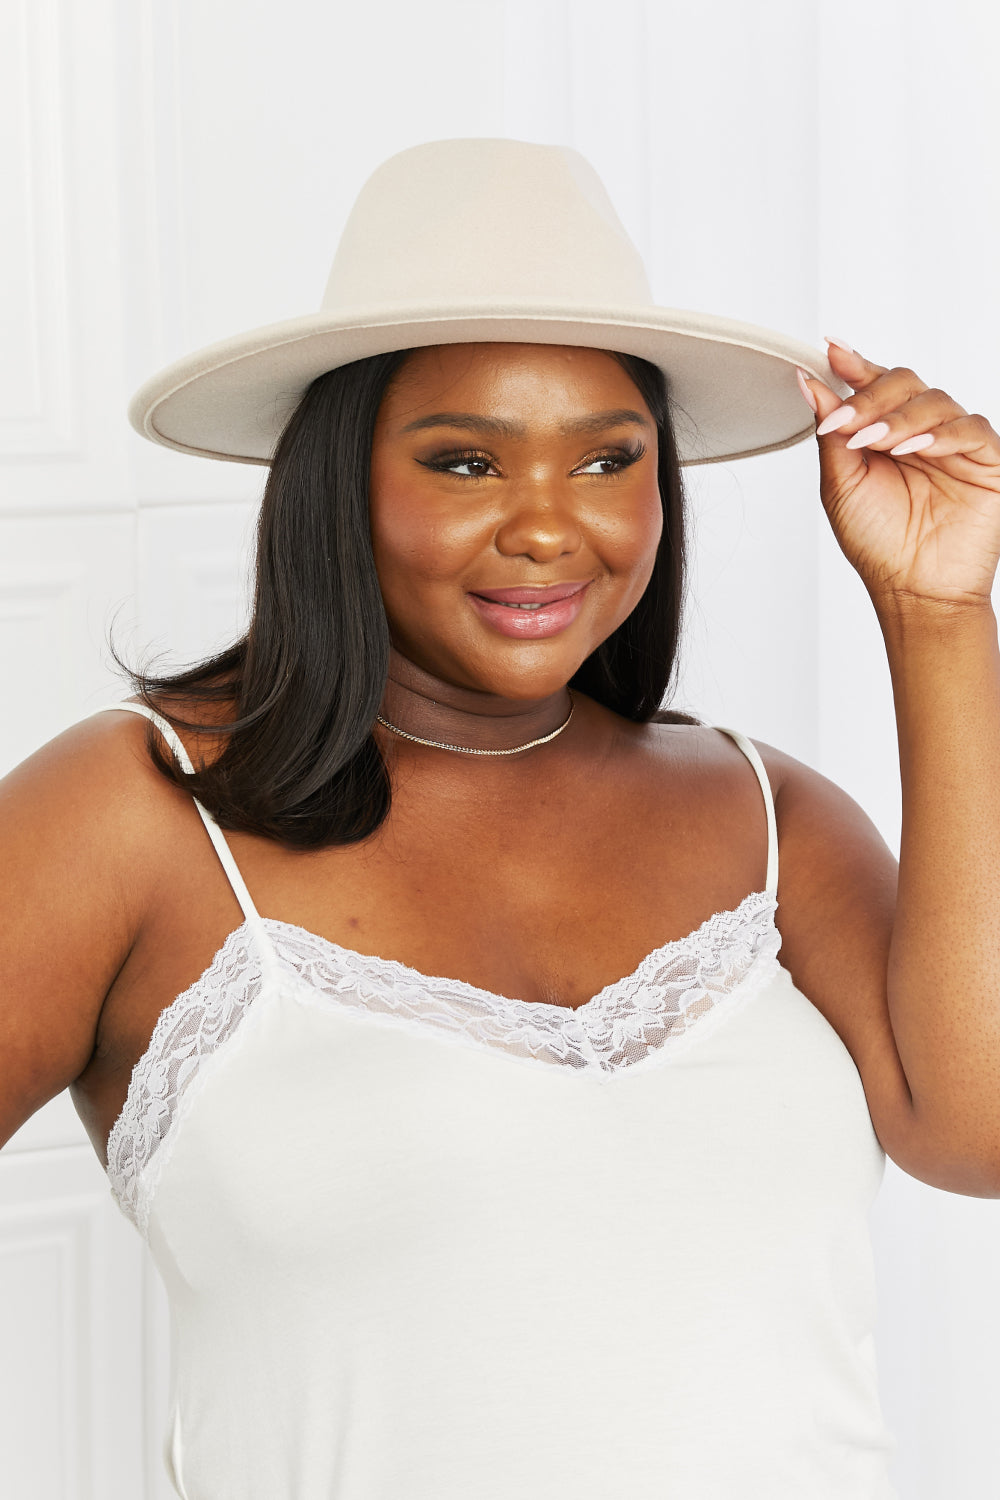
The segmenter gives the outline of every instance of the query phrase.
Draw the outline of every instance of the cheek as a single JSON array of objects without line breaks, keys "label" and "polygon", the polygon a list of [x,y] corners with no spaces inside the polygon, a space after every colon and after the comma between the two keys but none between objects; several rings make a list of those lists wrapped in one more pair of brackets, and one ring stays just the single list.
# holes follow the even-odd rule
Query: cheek
[{"label": "cheek", "polygon": [[635,523],[638,543],[648,553],[650,566],[662,535],[664,523],[663,508],[658,487],[655,482],[644,496],[644,504],[638,512]]},{"label": "cheek", "polygon": [[453,579],[486,544],[495,526],[495,518],[487,518],[460,507],[443,505],[420,495],[416,487],[388,474],[373,476],[370,506],[370,530],[376,568],[384,596],[396,584],[403,584],[410,594],[425,585]]},{"label": "cheek", "polygon": [[644,585],[650,575],[663,528],[663,512],[656,481],[636,493],[629,495],[626,502],[608,504],[590,517],[591,534],[607,565],[620,574],[641,577]]}]

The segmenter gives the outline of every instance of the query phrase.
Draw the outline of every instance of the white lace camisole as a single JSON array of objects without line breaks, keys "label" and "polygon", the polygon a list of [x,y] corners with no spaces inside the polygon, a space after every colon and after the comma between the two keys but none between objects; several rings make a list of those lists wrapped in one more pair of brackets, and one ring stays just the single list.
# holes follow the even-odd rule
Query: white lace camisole
[{"label": "white lace camisole", "polygon": [[[577,1009],[519,1000],[358,952],[257,912],[219,826],[196,804],[245,916],[202,976],[161,1013],[108,1142],[108,1174],[115,1199],[146,1238],[170,1300],[172,1342],[171,1404],[164,1450],[168,1474],[182,1500],[891,1500],[888,1436],[880,1410],[875,1367],[873,1269],[867,1216],[884,1168],[857,1070],[842,1041],[778,962],[776,825],[768,777],[753,745],[726,729],[750,761],[764,794],[768,833],[767,887],[659,949]],[[191,763],[170,724],[137,703],[119,705],[153,719],[187,771]]]}]

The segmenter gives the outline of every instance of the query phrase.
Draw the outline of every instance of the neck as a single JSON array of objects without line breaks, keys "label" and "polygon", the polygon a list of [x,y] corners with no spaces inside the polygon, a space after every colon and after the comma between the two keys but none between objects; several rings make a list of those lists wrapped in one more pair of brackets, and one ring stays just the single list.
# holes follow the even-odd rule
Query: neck
[{"label": "neck", "polygon": [[[404,733],[443,744],[475,750],[508,750],[551,733],[564,723],[572,705],[569,690],[564,686],[544,698],[519,700],[447,683],[402,658],[393,650],[390,657],[389,677],[380,709],[381,717]],[[383,731],[401,747],[410,743]]]}]

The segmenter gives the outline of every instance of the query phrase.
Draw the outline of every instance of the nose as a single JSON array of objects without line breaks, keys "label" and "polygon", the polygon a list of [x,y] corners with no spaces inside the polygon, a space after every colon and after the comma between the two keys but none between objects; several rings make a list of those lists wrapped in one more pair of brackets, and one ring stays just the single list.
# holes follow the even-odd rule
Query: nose
[{"label": "nose", "polygon": [[509,556],[527,555],[538,561],[550,561],[576,552],[581,545],[582,538],[570,495],[562,492],[558,484],[549,479],[521,486],[511,495],[508,512],[497,531],[495,540],[498,551]]}]

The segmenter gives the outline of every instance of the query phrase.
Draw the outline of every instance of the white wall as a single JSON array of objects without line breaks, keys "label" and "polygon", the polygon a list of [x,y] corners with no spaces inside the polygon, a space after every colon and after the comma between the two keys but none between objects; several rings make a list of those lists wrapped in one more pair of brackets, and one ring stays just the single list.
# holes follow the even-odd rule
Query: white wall
[{"label": "white wall", "polygon": [[[576,145],[595,163],[646,259],[658,300],[772,325],[813,343],[834,332],[883,364],[910,364],[969,408],[1000,416],[997,174],[999,12],[970,0],[943,9],[924,0],[843,0],[837,8],[786,0],[618,0],[612,8],[585,0],[425,0],[425,5],[282,0],[10,0],[0,11],[0,325],[0,771],[122,689],[109,668],[104,636],[116,611],[122,646],[193,656],[219,644],[242,617],[250,528],[263,472],[159,451],[131,434],[122,412],[130,390],[164,361],[227,333],[313,309],[322,292],[336,236],[363,178],[393,150],[446,135],[502,135]],[[160,1500],[166,1352],[162,1296],[137,1237],[112,1206],[96,1159],[64,1095],[29,1122],[0,1155],[0,1494],[44,1500]],[[880,638],[865,594],[833,542],[819,506],[813,444],[739,463],[688,471],[697,549],[680,696],[701,713],[788,749],[846,786],[897,844],[898,794],[893,723]],[[991,1419],[1000,1401],[997,1205],[935,1193],[891,1169],[875,1214],[885,1406],[900,1441],[897,1478],[904,1500],[996,1494]]]}]

